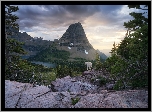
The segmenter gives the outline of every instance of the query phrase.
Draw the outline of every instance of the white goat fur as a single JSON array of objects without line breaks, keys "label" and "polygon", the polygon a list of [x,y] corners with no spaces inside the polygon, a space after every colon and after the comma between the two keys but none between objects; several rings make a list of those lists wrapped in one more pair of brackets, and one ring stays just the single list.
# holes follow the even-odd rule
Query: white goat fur
[{"label": "white goat fur", "polygon": [[92,65],[92,63],[90,62],[85,62],[85,65],[87,65],[87,70],[90,69],[91,69]]}]

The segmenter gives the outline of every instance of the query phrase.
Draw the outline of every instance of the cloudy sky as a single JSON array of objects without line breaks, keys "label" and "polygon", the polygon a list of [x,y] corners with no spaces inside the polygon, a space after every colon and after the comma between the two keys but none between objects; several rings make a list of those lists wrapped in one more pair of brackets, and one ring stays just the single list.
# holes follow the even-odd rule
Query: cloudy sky
[{"label": "cloudy sky", "polygon": [[125,35],[127,30],[124,28],[123,24],[128,21],[132,19],[134,19],[128,14],[133,11],[139,12],[138,11],[137,9],[130,9],[125,5],[17,5],[19,6],[19,10],[15,13],[19,18],[18,22],[20,27],[20,32],[26,32],[33,37],[43,37],[43,40],[50,40],[59,39],[63,34],[69,26],[71,24],[79,22],[81,23],[84,29],[86,35],[89,41],[93,46],[95,49],[99,49],[102,52],[109,56],[109,53],[111,49],[114,42],[117,44],[123,39]]}]

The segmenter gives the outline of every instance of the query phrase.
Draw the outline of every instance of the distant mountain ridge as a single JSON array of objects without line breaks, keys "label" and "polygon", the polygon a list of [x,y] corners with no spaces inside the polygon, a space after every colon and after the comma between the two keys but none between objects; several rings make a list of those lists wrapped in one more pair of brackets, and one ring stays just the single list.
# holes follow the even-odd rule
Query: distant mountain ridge
[{"label": "distant mountain ridge", "polygon": [[[57,49],[58,50],[63,51],[67,51],[70,53],[69,60],[73,60],[76,58],[83,58],[89,60],[94,60],[95,58],[96,52],[98,52],[101,57],[101,58],[106,59],[107,57],[106,55],[98,50],[95,50],[91,44],[89,42],[87,38],[84,30],[80,22],[73,24],[70,25],[66,31],[58,41],[58,39],[54,39],[54,41],[51,41],[43,40],[43,38],[39,37],[41,38],[35,37],[33,38],[25,32],[21,33],[21,32],[18,33],[18,37],[13,37],[16,38],[18,41],[25,42],[25,46],[24,44],[23,47],[28,53],[27,55],[29,56],[31,55],[35,55],[35,58],[37,54],[45,56],[45,55],[41,54],[41,50],[43,52],[43,54],[45,49],[47,53],[49,49],[48,48],[52,46],[56,47]],[[48,58],[46,57],[48,56],[44,57],[42,58]],[[50,54],[47,54],[45,53],[47,55],[49,55]]]},{"label": "distant mountain ridge", "polygon": [[49,47],[53,42],[54,41],[43,40],[43,38],[39,37],[41,38],[35,37],[34,38],[29,35],[25,32],[21,33],[22,32],[18,32],[17,36],[13,36],[11,37],[21,42],[24,42],[23,48],[28,54],[25,55],[27,56],[36,55],[37,53]]},{"label": "distant mountain ridge", "polygon": [[97,52],[100,56],[100,58],[104,59],[104,60],[108,58],[107,55],[106,55],[97,49]]}]

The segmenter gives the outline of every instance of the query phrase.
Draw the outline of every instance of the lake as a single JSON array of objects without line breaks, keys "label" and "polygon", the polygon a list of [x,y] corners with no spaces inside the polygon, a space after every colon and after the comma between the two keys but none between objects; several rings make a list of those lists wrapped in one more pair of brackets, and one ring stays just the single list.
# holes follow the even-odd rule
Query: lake
[{"label": "lake", "polygon": [[29,59],[27,58],[32,57],[36,55],[31,55],[29,56],[21,56],[22,59]]},{"label": "lake", "polygon": [[48,62],[44,62],[36,61],[31,61],[31,63],[33,63],[37,64],[42,65],[49,68],[52,67],[50,68],[55,68],[56,66],[56,65]]},{"label": "lake", "polygon": [[[47,62],[34,61],[31,61],[29,62],[37,64],[42,65],[49,68],[52,67],[50,68],[55,68],[57,66],[55,64]],[[31,55],[29,56],[21,56],[22,59],[28,59],[29,57],[33,57],[35,55]]]}]

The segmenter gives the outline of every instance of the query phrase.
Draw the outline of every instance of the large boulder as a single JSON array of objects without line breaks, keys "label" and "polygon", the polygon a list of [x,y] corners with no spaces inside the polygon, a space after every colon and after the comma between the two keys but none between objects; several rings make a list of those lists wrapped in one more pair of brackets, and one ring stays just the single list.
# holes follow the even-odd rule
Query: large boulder
[{"label": "large boulder", "polygon": [[[133,90],[119,91],[115,91],[101,90],[101,91],[97,93],[93,93],[90,91],[93,87],[91,85],[83,84],[77,82],[77,84],[70,76],[61,79],[58,79],[55,81],[53,83],[58,91],[54,92],[49,88],[45,86],[39,86],[33,87],[33,85],[31,84],[25,83],[21,83],[13,81],[5,80],[5,108],[148,108],[148,91],[144,90]],[[83,89],[78,85],[84,85]],[[71,84],[71,86],[67,86],[67,84]],[[63,83],[63,89],[61,89],[61,88]],[[65,82],[68,81],[68,83]],[[69,91],[66,90],[69,89]]]},{"label": "large boulder", "polygon": [[92,73],[89,69],[88,71],[84,71],[82,75],[84,76],[87,75],[92,75]]},{"label": "large boulder", "polygon": [[66,91],[73,92],[81,93],[82,91],[86,91],[91,92],[96,90],[97,88],[97,86],[89,84],[85,82],[77,81],[73,79],[69,76],[59,79],[57,79],[54,81],[52,83],[53,88],[52,89],[58,92]]},{"label": "large boulder", "polygon": [[104,90],[102,93],[98,94],[97,93],[93,94],[89,94],[83,97],[82,96],[80,100],[79,101],[79,102],[74,105],[74,108],[148,108],[148,92],[144,90],[127,91],[123,91],[109,92]]},{"label": "large boulder", "polygon": [[106,84],[106,89],[109,90],[113,90],[114,86],[114,84]]},{"label": "large boulder", "polygon": [[17,107],[18,104],[17,103],[21,96],[22,96],[22,92],[26,90],[27,89],[32,87],[32,85],[27,83],[21,83],[14,81],[5,80],[5,108],[13,108]]}]

